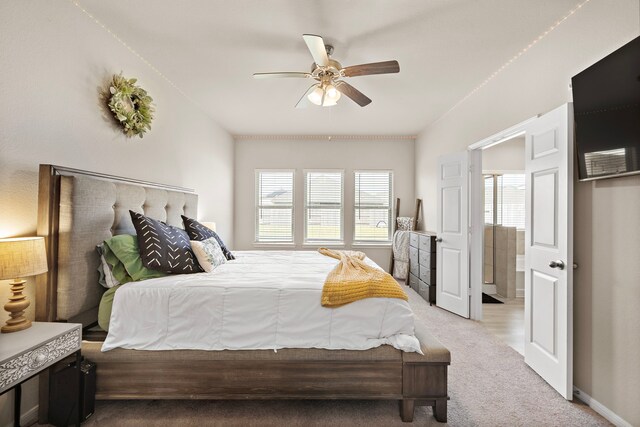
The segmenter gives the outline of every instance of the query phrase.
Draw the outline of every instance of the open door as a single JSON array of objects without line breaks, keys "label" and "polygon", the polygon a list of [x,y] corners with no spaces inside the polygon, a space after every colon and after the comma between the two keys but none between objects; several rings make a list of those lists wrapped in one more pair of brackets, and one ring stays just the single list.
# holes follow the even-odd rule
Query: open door
[{"label": "open door", "polygon": [[469,318],[469,223],[468,219],[469,211],[468,152],[440,156],[438,160],[437,199],[437,212],[436,299],[436,305],[466,318]]},{"label": "open door", "polygon": [[526,190],[525,273],[525,362],[562,395],[568,400],[572,399],[573,368],[572,364],[573,338],[572,310],[573,284],[572,222],[573,216],[573,117],[571,104],[567,104],[541,116],[527,124],[525,148]]}]

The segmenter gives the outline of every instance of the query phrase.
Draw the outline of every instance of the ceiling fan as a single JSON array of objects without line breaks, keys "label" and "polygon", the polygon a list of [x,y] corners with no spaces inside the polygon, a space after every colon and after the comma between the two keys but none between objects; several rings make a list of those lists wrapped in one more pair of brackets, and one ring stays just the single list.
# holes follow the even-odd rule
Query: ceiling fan
[{"label": "ceiling fan", "polygon": [[334,106],[343,94],[362,107],[372,103],[371,99],[342,79],[346,77],[352,77],[376,74],[399,73],[399,63],[395,60],[344,67],[337,61],[329,57],[333,52],[333,46],[325,44],[321,36],[304,33],[303,38],[314,60],[310,73],[304,72],[287,72],[253,73],[254,78],[260,79],[265,78],[311,78],[318,81],[311,86],[297,103],[296,108],[304,107],[310,102],[319,106]]}]

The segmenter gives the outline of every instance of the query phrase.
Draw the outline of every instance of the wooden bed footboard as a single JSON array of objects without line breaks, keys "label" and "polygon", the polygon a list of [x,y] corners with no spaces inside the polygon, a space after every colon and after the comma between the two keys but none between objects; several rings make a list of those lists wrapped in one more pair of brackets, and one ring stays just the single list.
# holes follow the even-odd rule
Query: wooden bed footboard
[{"label": "wooden bed footboard", "polygon": [[388,400],[400,401],[400,415],[403,421],[409,422],[413,420],[415,406],[431,405],[436,420],[446,423],[448,360],[434,361],[419,361],[434,358],[413,353],[406,353],[388,347],[363,351],[337,351],[313,349],[284,349],[276,353],[267,350],[210,352],[194,350],[151,352],[118,349],[103,353],[99,349],[101,343],[83,342],[83,354],[97,364],[97,400],[126,399],[198,399],[231,400],[259,399]]}]

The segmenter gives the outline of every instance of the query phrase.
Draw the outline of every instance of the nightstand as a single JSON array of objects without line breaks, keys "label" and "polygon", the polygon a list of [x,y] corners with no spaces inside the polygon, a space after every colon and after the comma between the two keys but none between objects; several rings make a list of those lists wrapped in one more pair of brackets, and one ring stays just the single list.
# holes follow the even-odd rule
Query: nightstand
[{"label": "nightstand", "polygon": [[[20,423],[21,384],[30,379],[55,363],[75,353],[76,359],[76,366],[80,366],[82,330],[82,324],[62,323],[34,322],[30,328],[17,332],[0,334],[0,394],[3,394],[15,388],[14,425],[19,427]],[[78,369],[78,381],[81,382],[80,369]]]}]

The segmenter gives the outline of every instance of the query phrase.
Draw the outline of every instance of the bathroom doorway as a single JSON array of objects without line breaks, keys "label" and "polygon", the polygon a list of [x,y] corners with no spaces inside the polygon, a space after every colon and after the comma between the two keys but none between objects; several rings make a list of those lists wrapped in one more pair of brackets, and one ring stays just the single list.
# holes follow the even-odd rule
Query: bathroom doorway
[{"label": "bathroom doorway", "polygon": [[525,139],[523,134],[483,149],[482,154],[484,192],[484,243],[482,299],[483,323],[490,331],[504,342],[523,355],[524,349],[524,257],[526,180],[525,179]]}]

